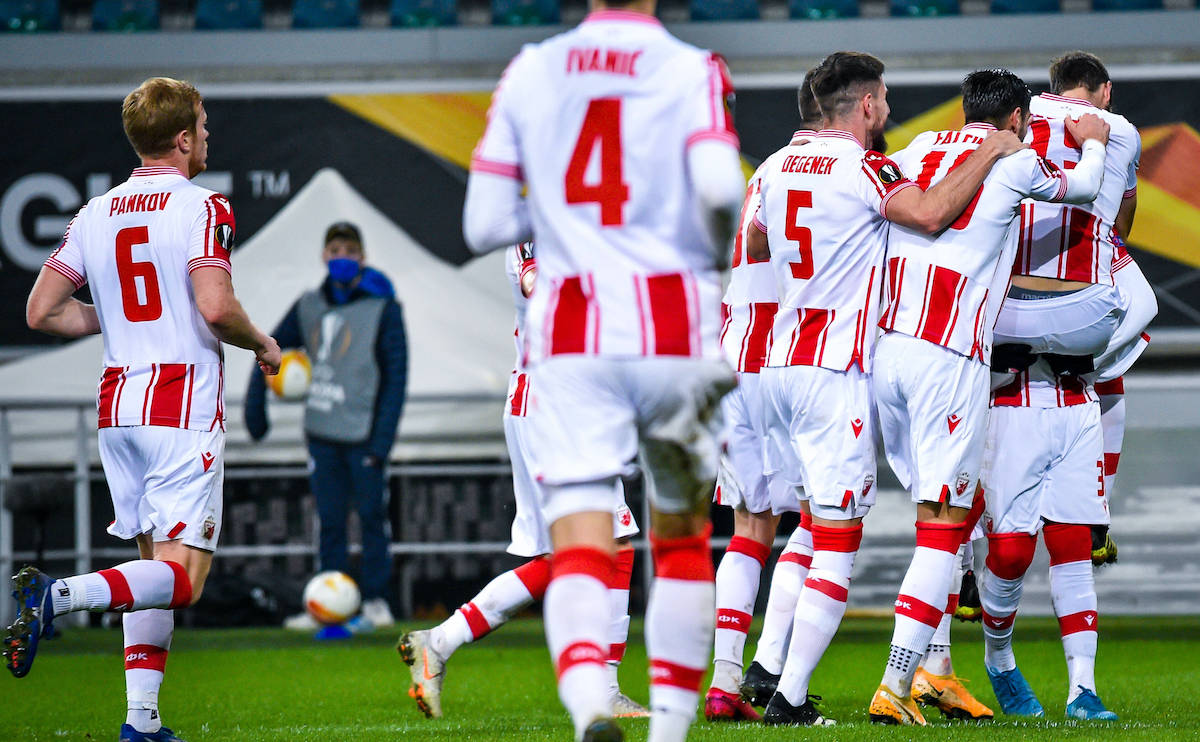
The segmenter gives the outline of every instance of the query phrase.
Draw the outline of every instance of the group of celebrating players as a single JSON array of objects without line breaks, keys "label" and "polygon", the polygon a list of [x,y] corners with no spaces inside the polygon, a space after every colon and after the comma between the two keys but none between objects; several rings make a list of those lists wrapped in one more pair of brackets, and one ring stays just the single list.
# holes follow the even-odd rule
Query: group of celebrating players
[{"label": "group of celebrating players", "polygon": [[[1065,54],[1050,69],[1052,92],[1036,96],[1007,69],[979,70],[963,80],[963,129],[924,133],[891,158],[882,154],[889,110],[882,62],[868,54],[837,51],[808,72],[797,96],[803,127],[742,186],[728,72],[720,59],[672,39],[641,3],[595,9],[577,29],[521,51],[501,79],[471,168],[463,231],[477,252],[506,248],[518,319],[518,354],[505,421],[518,507],[510,552],[533,559],[498,577],[440,626],[403,635],[397,647],[412,673],[411,695],[425,714],[440,717],[445,663],[457,648],[490,632],[531,601],[541,599],[561,697],[582,740],[620,740],[616,717],[650,716],[650,741],[683,740],[694,716],[714,634],[713,673],[703,705],[707,719],[826,726],[808,683],[844,614],[864,517],[874,503],[878,447],[916,505],[916,548],[895,604],[895,629],[882,680],[868,708],[872,722],[924,725],[923,704],[954,718],[987,719],[994,713],[965,690],[951,663],[949,631],[974,540],[987,537],[988,553],[980,587],[988,675],[1005,714],[1041,717],[1045,711],[1016,666],[1011,640],[1023,580],[1040,531],[1049,550],[1051,590],[1068,665],[1067,716],[1087,720],[1116,720],[1095,692],[1097,609],[1091,561],[1112,555],[1107,498],[1123,436],[1122,376],[1148,343],[1143,331],[1158,309],[1152,291],[1122,245],[1134,215],[1140,139],[1134,126],[1110,111],[1111,81],[1101,60],[1083,51]],[[622,694],[616,677],[627,639],[633,523],[620,482],[638,466],[648,482],[654,571],[645,624],[651,683],[649,711]],[[783,512],[801,514],[773,571],[763,630],[752,664],[743,672],[743,651],[763,570]],[[715,502],[734,508],[735,533],[714,575],[709,552],[707,510],[715,481]],[[718,312],[719,268],[727,258],[732,237],[730,279]]]},{"label": "group of celebrating players", "polygon": [[[837,51],[808,73],[798,92],[802,127],[745,182],[733,123],[729,74],[720,58],[673,38],[654,17],[654,1],[595,2],[579,27],[521,51],[502,76],[470,167],[463,227],[477,253],[505,248],[518,319],[517,354],[505,417],[518,508],[510,551],[531,561],[496,578],[440,626],[403,635],[397,648],[412,672],[411,695],[425,714],[440,717],[445,663],[460,646],[486,635],[531,601],[543,600],[547,641],[577,740],[622,740],[616,717],[650,716],[650,742],[678,742],[688,736],[710,656],[715,667],[703,707],[709,720],[760,720],[771,725],[828,726],[808,685],[845,612],[853,564],[875,495],[878,445],[916,505],[916,548],[896,601],[892,646],[868,714],[877,723],[924,724],[920,702],[965,719],[993,716],[959,681],[951,664],[949,629],[972,540],[987,536],[988,553],[980,584],[987,671],[1004,713],[1040,717],[1045,711],[1017,668],[1011,644],[1014,620],[1039,531],[1050,554],[1050,585],[1069,671],[1068,717],[1114,720],[1095,692],[1097,621],[1092,528],[1108,524],[1107,496],[1124,432],[1121,377],[1146,346],[1144,329],[1157,310],[1152,290],[1123,247],[1136,206],[1137,130],[1109,108],[1112,84],[1102,62],[1086,52],[1067,53],[1051,67],[1051,92],[1034,97],[1021,79],[1002,68],[972,72],[963,83],[963,129],[923,133],[892,159],[881,153],[889,110],[882,62],[868,54]],[[142,164],[128,181],[83,207],[32,289],[27,311],[31,327],[71,338],[103,331],[106,359],[98,396],[101,455],[117,514],[109,532],[137,540],[143,559],[56,581],[30,566],[15,577],[19,615],[4,637],[5,666],[24,677],[56,616],[83,609],[124,612],[128,713],[121,740],[178,740],[158,716],[158,698],[177,609],[199,599],[220,529],[224,430],[222,341],[252,350],[266,374],[278,371],[279,347],[246,318],[228,280],[235,219],[227,199],[188,182],[206,166],[207,136],[202,100],[188,83],[154,77],[126,98],[122,121]],[[616,674],[626,646],[635,523],[621,484],[639,468],[646,478],[654,575],[644,623],[651,678],[648,710],[621,693]],[[743,673],[743,650],[759,585],[782,512],[801,513],[774,570],[763,630],[752,665]],[[708,514],[712,501],[734,507],[735,535],[714,572]],[[87,282],[96,304],[71,298]],[[720,266],[733,267],[723,298]]]}]

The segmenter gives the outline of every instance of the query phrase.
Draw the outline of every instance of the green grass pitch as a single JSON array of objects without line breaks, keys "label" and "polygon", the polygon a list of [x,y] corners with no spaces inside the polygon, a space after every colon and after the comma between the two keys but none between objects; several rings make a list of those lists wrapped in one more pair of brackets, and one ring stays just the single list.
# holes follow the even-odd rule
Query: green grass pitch
[{"label": "green grass pitch", "polygon": [[[476,644],[463,647],[448,664],[443,720],[425,720],[406,695],[409,674],[392,648],[399,631],[380,632],[334,643],[317,643],[305,634],[274,629],[177,631],[160,702],[166,723],[191,742],[213,741],[468,740],[570,740],[570,725],[558,701],[540,621],[521,618]],[[847,619],[817,672],[812,689],[826,698],[821,708],[841,724],[827,729],[769,729],[750,724],[714,725],[698,720],[689,739],[716,742],[752,740],[1052,740],[1200,740],[1200,621],[1196,618],[1102,618],[1099,665],[1099,692],[1109,707],[1122,715],[1119,724],[1093,725],[1064,721],[1065,667],[1054,619],[1019,619],[1017,626],[1019,664],[1048,711],[1045,721],[999,719],[985,724],[949,723],[931,710],[928,729],[878,727],[867,723],[866,707],[880,677],[891,630],[890,619]],[[69,629],[63,638],[45,644],[29,677],[21,680],[0,676],[0,741],[51,740],[115,740],[125,714],[119,631]],[[995,705],[983,668],[979,626],[955,623],[955,667],[982,701]],[[644,703],[647,697],[646,662],[639,624],[635,623],[621,681],[628,694]],[[645,740],[647,721],[623,721],[628,740]]]}]

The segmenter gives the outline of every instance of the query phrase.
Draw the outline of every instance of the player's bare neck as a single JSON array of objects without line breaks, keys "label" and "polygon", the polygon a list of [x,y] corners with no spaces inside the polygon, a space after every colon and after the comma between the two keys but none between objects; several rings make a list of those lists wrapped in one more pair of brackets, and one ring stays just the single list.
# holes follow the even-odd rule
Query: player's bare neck
[{"label": "player's bare neck", "polygon": [[171,167],[177,169],[187,177],[190,177],[188,160],[187,156],[180,152],[176,149],[169,153],[161,156],[141,157],[142,167]]},{"label": "player's bare neck", "polygon": [[1081,86],[1069,90],[1065,90],[1057,95],[1064,97],[1084,101],[1098,108],[1103,108],[1103,103],[1102,97],[1103,91],[1103,87],[1098,88],[1096,91],[1090,91],[1085,87]]},{"label": "player's bare neck", "polygon": [[865,149],[871,138],[868,131],[868,123],[864,118],[858,117],[852,118],[835,118],[827,121],[823,129],[844,131],[853,135]]}]

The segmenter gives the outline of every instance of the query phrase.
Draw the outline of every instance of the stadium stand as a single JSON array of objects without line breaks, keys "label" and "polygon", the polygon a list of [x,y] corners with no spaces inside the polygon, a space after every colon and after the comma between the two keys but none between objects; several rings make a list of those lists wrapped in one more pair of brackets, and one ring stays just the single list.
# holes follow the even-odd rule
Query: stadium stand
[{"label": "stadium stand", "polygon": [[304,29],[352,28],[360,26],[360,0],[295,0],[292,14],[293,28]]},{"label": "stadium stand", "polygon": [[890,0],[890,14],[894,17],[921,17],[959,15],[961,11],[958,0]]},{"label": "stadium stand", "polygon": [[1163,0],[1093,0],[1092,9],[1096,11],[1124,11],[1147,10],[1160,10],[1164,7]]},{"label": "stadium stand", "polygon": [[557,0],[492,0],[492,24],[503,26],[530,25],[552,25],[560,22],[560,8]]},{"label": "stadium stand", "polygon": [[789,16],[793,19],[820,20],[825,19],[857,17],[861,14],[857,0],[789,0]]},{"label": "stadium stand", "polygon": [[693,21],[757,20],[761,17],[757,0],[690,0],[690,16]]},{"label": "stadium stand", "polygon": [[100,31],[146,31],[160,29],[160,10],[158,0],[95,0],[92,10],[92,29]]},{"label": "stadium stand", "polygon": [[263,27],[263,9],[262,0],[197,0],[195,28],[201,30],[259,29]]},{"label": "stadium stand", "polygon": [[55,31],[61,28],[59,0],[0,0],[0,21],[3,25],[3,30],[10,32],[24,32]]},{"label": "stadium stand", "polygon": [[392,0],[390,7],[390,13],[391,25],[395,27],[448,26],[458,25],[456,0]]},{"label": "stadium stand", "polygon": [[1060,0],[992,0],[990,7],[991,13],[998,14],[1043,13],[1057,13],[1061,11]]}]

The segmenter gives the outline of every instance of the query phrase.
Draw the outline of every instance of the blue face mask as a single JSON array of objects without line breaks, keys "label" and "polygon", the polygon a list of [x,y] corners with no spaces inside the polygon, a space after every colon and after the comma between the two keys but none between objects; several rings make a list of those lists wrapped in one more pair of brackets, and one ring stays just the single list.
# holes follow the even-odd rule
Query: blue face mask
[{"label": "blue face mask", "polygon": [[354,280],[359,274],[361,270],[361,266],[359,262],[355,260],[347,258],[335,258],[328,261],[327,265],[330,278],[334,283],[343,284],[348,284]]}]

